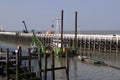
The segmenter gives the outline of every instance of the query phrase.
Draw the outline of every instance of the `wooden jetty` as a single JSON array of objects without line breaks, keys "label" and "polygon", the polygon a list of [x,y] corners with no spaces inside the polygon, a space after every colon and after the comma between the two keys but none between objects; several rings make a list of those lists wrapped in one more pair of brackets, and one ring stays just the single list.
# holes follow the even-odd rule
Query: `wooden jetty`
[{"label": "wooden jetty", "polygon": [[[47,80],[47,72],[50,71],[52,72],[52,80],[55,80],[55,70],[59,70],[64,69],[66,72],[66,79],[69,80],[69,63],[67,53],[66,56],[66,66],[62,67],[55,67],[55,63],[54,58],[55,58],[54,53],[54,51],[51,51],[51,53],[45,53],[44,58],[45,62],[44,60],[44,64],[45,66],[43,70],[42,66],[43,62],[42,64],[41,59],[42,58],[40,54],[37,55],[39,56],[31,56],[30,51],[30,47],[28,50],[28,56],[22,56],[21,53],[22,55],[21,47],[19,47],[18,51],[15,55],[14,57],[10,57],[9,54],[10,53],[9,49],[6,50],[6,54],[5,58],[0,59],[0,70],[1,76],[6,76],[6,80],[40,80],[44,79],[42,80]],[[39,70],[38,73],[39,71],[39,76],[36,75],[36,73],[31,71],[32,67],[30,66],[32,66],[31,61],[33,59],[37,59],[38,61]],[[48,54],[50,54],[51,64],[51,68],[46,67],[49,65],[47,65],[48,61],[47,62]],[[28,60],[28,66],[22,65],[22,60]],[[42,52],[40,51],[42,50],[38,50],[38,53]],[[14,59],[14,62],[13,60],[11,64],[11,59]],[[43,72],[43,76],[42,74]]]}]

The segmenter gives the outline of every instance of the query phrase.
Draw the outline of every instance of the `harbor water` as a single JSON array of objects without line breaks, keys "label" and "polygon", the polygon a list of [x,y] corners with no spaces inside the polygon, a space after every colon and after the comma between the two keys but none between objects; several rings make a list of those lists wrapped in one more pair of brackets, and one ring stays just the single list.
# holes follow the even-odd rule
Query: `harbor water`
[{"label": "harbor water", "polygon": [[[70,80],[120,80],[120,70],[115,69],[108,66],[96,65],[85,63],[81,62],[81,61],[74,57],[75,58],[69,58],[69,76]],[[91,51],[81,50],[80,49],[79,54],[88,55],[88,57],[91,53],[91,57],[94,58],[101,60],[111,65],[115,66],[120,67],[120,54],[111,53],[107,53],[96,51]],[[55,79],[58,80],[66,80],[66,75],[65,70],[58,70],[56,71],[55,72]],[[17,44],[13,43],[5,42],[0,42],[0,48],[5,48],[3,49],[10,48],[10,50],[12,50],[16,49]],[[55,66],[57,67],[61,66],[65,66],[65,59],[63,58],[56,58],[55,61]],[[32,60],[32,71],[33,71],[37,73],[38,73],[38,64],[37,60]],[[21,47],[22,45],[22,51],[23,55],[26,55],[27,51],[27,49],[29,46],[30,45],[26,45],[22,44]],[[52,80],[52,76],[50,70],[47,75],[48,80]],[[5,78],[1,77],[0,80],[5,80]],[[23,63],[24,64],[26,64],[25,60]],[[50,63],[49,61],[47,65],[51,64]],[[43,61],[42,59],[43,62],[41,63],[44,63],[44,62],[44,59]],[[44,68],[44,64],[43,65]]]}]

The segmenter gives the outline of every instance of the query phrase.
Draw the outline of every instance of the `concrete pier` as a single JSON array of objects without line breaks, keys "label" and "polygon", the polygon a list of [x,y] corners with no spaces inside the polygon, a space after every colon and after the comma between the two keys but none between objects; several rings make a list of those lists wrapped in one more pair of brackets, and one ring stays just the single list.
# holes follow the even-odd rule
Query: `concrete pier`
[{"label": "concrete pier", "polygon": [[[91,35],[87,34],[89,35],[85,34],[87,35],[83,34],[77,34],[77,42],[76,46],[79,48],[90,50],[96,50],[105,51],[116,52],[120,52],[120,35],[111,35],[113,34],[109,35]],[[3,41],[15,42],[20,44],[21,43],[26,44],[30,44],[32,42],[31,35],[32,37],[32,33],[26,33],[10,32],[0,32],[0,40]],[[61,34],[36,34],[36,35],[44,45],[47,45],[52,43],[53,38],[59,38],[59,39],[61,38]],[[74,47],[74,41],[75,35],[73,34],[63,34],[63,40],[67,39],[69,41],[69,45],[70,47]]]}]

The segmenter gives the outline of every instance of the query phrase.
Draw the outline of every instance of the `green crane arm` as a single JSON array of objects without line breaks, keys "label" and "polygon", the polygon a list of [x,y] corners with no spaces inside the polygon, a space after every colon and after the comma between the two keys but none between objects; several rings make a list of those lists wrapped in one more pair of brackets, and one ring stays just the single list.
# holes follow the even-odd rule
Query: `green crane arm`
[{"label": "green crane arm", "polygon": [[32,45],[36,44],[37,47],[43,51],[41,52],[44,52],[44,48],[45,48],[42,43],[39,39],[35,34],[33,31],[32,40]]}]

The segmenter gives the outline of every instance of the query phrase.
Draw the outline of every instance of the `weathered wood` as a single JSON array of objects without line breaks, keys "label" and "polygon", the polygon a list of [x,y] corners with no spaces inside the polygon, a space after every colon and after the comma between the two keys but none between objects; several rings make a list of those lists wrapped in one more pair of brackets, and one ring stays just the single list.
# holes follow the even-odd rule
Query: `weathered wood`
[{"label": "weathered wood", "polygon": [[7,49],[6,52],[6,80],[9,80],[9,49]]},{"label": "weathered wood", "polygon": [[[65,67],[55,67],[54,70],[66,69],[66,65]],[[47,68],[46,71],[52,71],[54,69],[50,68]],[[44,72],[46,70],[42,69],[41,72]]]},{"label": "weathered wood", "polygon": [[54,56],[54,52],[53,50],[51,54],[52,62],[51,66],[52,70],[52,80],[55,80],[55,69],[54,71],[55,67]]},{"label": "weathered wood", "polygon": [[[36,56],[30,56],[32,57],[26,56],[22,56],[18,58],[21,60],[25,60],[34,59],[38,59],[38,57]],[[0,60],[2,60],[7,59],[5,57],[1,57]],[[14,57],[10,57],[9,59],[15,59],[17,57],[12,56]]]},{"label": "weathered wood", "polygon": [[68,57],[68,53],[66,53],[66,74],[67,80],[69,80],[69,62]]},{"label": "weathered wood", "polygon": [[4,51],[2,50],[4,49],[0,48],[0,52]]},{"label": "weathered wood", "polygon": [[20,57],[22,57],[22,47],[18,45],[18,49],[19,55],[19,63],[21,66],[22,63],[22,59],[21,61]]},{"label": "weathered wood", "polygon": [[[30,58],[28,64],[29,68],[29,72],[31,72],[31,60]],[[28,56],[31,58],[30,48],[28,48]]]},{"label": "weathered wood", "polygon": [[[16,56],[13,57],[9,57],[9,49],[7,49],[6,54],[7,54],[5,60],[2,62],[6,62],[7,66],[6,64],[7,75],[8,77],[6,78],[7,80],[12,79],[20,80],[21,79],[31,79],[31,80],[36,78],[37,79],[42,80],[42,72],[44,72],[44,80],[47,80],[47,71],[51,71],[52,73],[52,80],[55,80],[55,70],[65,69],[66,70],[67,80],[69,80],[69,68],[68,59],[66,59],[67,63],[66,61],[66,66],[64,67],[55,67],[54,56],[54,51],[50,51],[50,53],[45,53],[44,56],[44,60],[45,64],[44,62],[45,66],[43,70],[42,67],[42,62],[40,53],[42,52],[40,48],[40,50],[38,50],[38,56],[39,57],[34,57],[37,59],[38,58],[39,68],[39,78],[35,77],[36,73],[34,76],[33,73],[31,71],[31,59],[33,59],[33,57],[31,57],[30,51],[30,47],[28,50],[28,56],[24,56],[24,57],[21,55],[19,55],[23,52],[21,50],[23,49],[19,48],[18,51],[17,53],[16,51]],[[47,68],[47,59],[49,54],[51,54],[51,68]],[[28,63],[29,66],[28,67],[26,66],[22,66],[21,61],[21,60],[25,60],[22,58],[25,58],[29,60]],[[12,62],[16,62],[16,65],[9,67],[9,64],[7,64],[11,62],[11,59],[15,59],[16,57],[16,60]],[[10,70],[14,72],[15,73],[10,74],[8,70]],[[69,56],[65,57],[68,58],[68,57]],[[12,63],[10,64],[15,64],[13,63]],[[22,69],[22,73],[21,71]],[[27,71],[29,72],[26,72]]]},{"label": "weathered wood", "polygon": [[42,66],[41,55],[39,55],[43,52],[42,51],[41,49],[38,49],[38,59],[39,71],[39,76],[40,80],[42,80],[42,72],[41,69],[42,71]]},{"label": "weathered wood", "polygon": [[16,53],[16,80],[19,80],[19,64],[20,66],[19,56],[20,52],[18,48],[18,53]]},{"label": "weathered wood", "polygon": [[75,13],[75,32],[74,43],[74,47],[77,48],[77,10]]},{"label": "weathered wood", "polygon": [[44,65],[45,63],[44,72],[44,80],[47,80],[47,53],[45,53],[44,56],[44,62],[45,60]]}]

